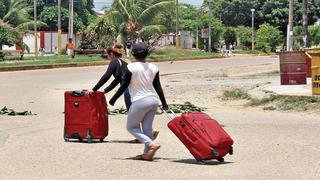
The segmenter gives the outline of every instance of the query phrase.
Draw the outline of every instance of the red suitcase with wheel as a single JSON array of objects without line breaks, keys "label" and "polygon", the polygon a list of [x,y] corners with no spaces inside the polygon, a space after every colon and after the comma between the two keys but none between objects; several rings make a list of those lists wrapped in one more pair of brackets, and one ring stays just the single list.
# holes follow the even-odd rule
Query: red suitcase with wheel
[{"label": "red suitcase with wheel", "polygon": [[233,154],[233,148],[232,146],[234,142],[232,139],[216,120],[212,119],[211,117],[204,113],[198,112],[189,112],[185,113],[182,113],[181,116],[173,118],[168,124],[168,126],[171,130],[180,140],[188,149],[198,162],[204,163],[206,159],[207,160],[215,159],[221,162],[224,162],[224,156],[228,154]]},{"label": "red suitcase with wheel", "polygon": [[107,105],[105,97],[103,92],[95,92],[89,95],[88,91],[84,90],[85,91],[66,91],[64,95],[65,95],[65,114],[64,137],[65,141],[69,141],[69,139],[77,139],[81,141],[85,139],[90,143],[97,138],[101,143],[108,134],[108,122]]}]

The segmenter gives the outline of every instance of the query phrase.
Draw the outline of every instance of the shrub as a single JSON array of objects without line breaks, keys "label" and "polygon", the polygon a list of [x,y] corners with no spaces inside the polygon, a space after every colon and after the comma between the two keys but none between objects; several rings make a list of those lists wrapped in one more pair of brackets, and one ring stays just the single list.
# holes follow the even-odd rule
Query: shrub
[{"label": "shrub", "polygon": [[240,26],[236,28],[236,33],[238,38],[239,44],[243,46],[247,46],[247,47],[252,45],[252,29],[249,27]]},{"label": "shrub", "polygon": [[318,46],[320,43],[320,26],[319,26],[313,25],[315,26],[309,26],[309,35],[310,33],[309,40],[310,40],[309,44],[312,46]]},{"label": "shrub", "polygon": [[231,27],[227,27],[223,35],[223,37],[225,41],[226,44],[230,44],[229,43],[233,44],[237,41],[237,37],[235,29]]},{"label": "shrub", "polygon": [[102,18],[99,18],[88,26],[85,32],[81,33],[81,41],[80,48],[83,49],[93,49],[91,48],[100,49],[104,49],[113,43],[116,38],[116,32],[115,27],[104,17],[100,17]]},{"label": "shrub", "polygon": [[282,43],[283,37],[281,33],[281,31],[267,23],[266,24],[262,24],[257,32],[256,37],[256,48],[267,53],[271,52],[275,52],[278,45],[279,45]]},{"label": "shrub", "polygon": [[224,91],[222,99],[227,100],[235,100],[246,99],[250,99],[250,95],[247,92],[247,91],[240,89],[237,88],[235,89]]}]

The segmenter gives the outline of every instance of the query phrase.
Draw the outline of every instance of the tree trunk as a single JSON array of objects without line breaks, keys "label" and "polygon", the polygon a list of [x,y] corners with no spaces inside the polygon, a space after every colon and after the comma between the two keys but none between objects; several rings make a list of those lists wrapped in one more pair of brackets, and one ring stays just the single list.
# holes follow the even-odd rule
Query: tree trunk
[{"label": "tree trunk", "polygon": [[[4,58],[4,57],[2,52],[0,52],[0,61],[5,59]],[[0,42],[0,50],[2,50],[2,46],[3,46]]]},{"label": "tree trunk", "polygon": [[308,41],[308,0],[303,0],[303,47],[306,48],[309,46]]},{"label": "tree trunk", "polygon": [[294,4],[294,0],[289,0],[289,17],[288,22],[287,39],[287,51],[292,51],[293,49],[293,20]]}]

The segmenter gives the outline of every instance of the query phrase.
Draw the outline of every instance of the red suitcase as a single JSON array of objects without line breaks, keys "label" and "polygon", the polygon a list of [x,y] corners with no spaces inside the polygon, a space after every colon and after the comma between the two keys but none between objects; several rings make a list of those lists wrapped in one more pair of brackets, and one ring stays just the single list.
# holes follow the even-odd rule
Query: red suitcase
[{"label": "red suitcase", "polygon": [[108,122],[107,105],[105,97],[103,92],[94,92],[91,96],[86,92],[89,92],[85,90],[83,91],[65,91],[65,114],[64,137],[65,141],[69,141],[69,139],[77,139],[81,141],[85,138],[90,144],[94,139],[98,139],[102,142],[108,134]]},{"label": "red suitcase", "polygon": [[180,140],[188,149],[198,162],[204,163],[206,159],[207,160],[216,159],[220,162],[224,162],[224,156],[229,153],[229,154],[233,154],[233,149],[232,145],[234,143],[232,139],[225,131],[217,121],[212,119],[211,117],[204,113],[198,112],[187,112],[189,113],[184,113],[180,116],[173,119],[168,123],[168,126],[171,130]]}]

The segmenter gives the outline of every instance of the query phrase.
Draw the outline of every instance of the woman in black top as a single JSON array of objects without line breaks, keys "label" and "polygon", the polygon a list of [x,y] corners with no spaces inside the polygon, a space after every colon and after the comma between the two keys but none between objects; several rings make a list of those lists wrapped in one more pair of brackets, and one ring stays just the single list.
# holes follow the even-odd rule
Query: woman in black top
[{"label": "woman in black top", "polygon": [[[121,85],[125,82],[123,81],[125,73],[125,72],[127,68],[128,62],[123,60],[121,56],[125,53],[124,46],[121,44],[115,44],[111,49],[111,47],[107,49],[107,51],[108,57],[111,61],[107,70],[105,73],[94,87],[94,88],[91,90],[96,91],[100,88],[109,80],[112,75],[114,76],[114,79],[111,84],[104,89],[104,92],[107,93],[109,92],[120,83]],[[127,111],[129,111],[131,104],[131,97],[128,89],[126,89],[123,94],[124,94],[124,98]],[[153,135],[153,139],[156,139],[159,133],[159,131],[155,130],[153,130],[152,135]],[[135,139],[130,141],[130,143],[140,143],[139,139]]]},{"label": "woman in black top", "polygon": [[[107,86],[104,90],[105,93],[108,93],[120,83],[121,84],[122,83],[122,79],[124,75],[124,72],[126,68],[128,63],[125,61],[121,59],[123,54],[125,54],[125,52],[124,48],[122,44],[116,44],[112,47],[112,51],[113,57],[110,53],[110,49],[109,48],[109,53],[107,49],[108,56],[112,58],[112,59],[105,74],[101,77],[97,84],[96,84],[92,90],[96,91],[104,85],[110,78],[113,74],[114,79],[109,86]],[[125,104],[128,111],[129,109],[131,104],[130,95],[127,89],[124,93]]]}]

